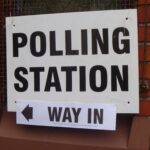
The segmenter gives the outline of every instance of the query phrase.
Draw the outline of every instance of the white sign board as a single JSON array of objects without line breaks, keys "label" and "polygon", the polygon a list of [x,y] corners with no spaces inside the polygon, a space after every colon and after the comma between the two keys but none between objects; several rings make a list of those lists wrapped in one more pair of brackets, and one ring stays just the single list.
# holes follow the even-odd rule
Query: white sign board
[{"label": "white sign board", "polygon": [[24,100],[26,101],[17,101],[16,113],[17,123],[18,124],[30,125],[47,126],[63,127],[76,128],[86,129],[107,130],[115,130],[116,128],[116,106],[112,104],[102,104],[94,103],[96,104],[86,103],[63,103],[51,102],[35,101],[29,100],[31,101]]},{"label": "white sign board", "polygon": [[16,111],[16,106],[15,101],[19,99],[29,99],[34,100],[38,99],[42,101],[59,102],[70,102],[95,103],[108,103],[117,105],[117,113],[138,113],[139,98],[138,69],[137,17],[137,13],[135,9],[127,10],[95,11],[87,12],[65,13],[29,16],[13,17],[6,18],[7,56],[7,87],[8,111]]}]

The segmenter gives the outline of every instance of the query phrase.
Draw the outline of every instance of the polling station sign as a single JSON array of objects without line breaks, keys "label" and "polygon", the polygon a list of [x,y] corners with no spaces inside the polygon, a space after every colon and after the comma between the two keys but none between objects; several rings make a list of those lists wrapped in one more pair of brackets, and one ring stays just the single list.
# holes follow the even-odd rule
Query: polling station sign
[{"label": "polling station sign", "polygon": [[138,56],[137,23],[137,13],[135,9],[129,9],[125,10],[98,11],[82,12],[64,13],[39,15],[12,17],[6,18],[7,59],[7,87],[8,111],[16,111],[16,106],[15,102],[20,99],[29,100],[36,100],[54,102],[70,102],[95,103],[106,103],[115,104],[117,107],[117,113],[138,113],[139,98],[138,75]]}]

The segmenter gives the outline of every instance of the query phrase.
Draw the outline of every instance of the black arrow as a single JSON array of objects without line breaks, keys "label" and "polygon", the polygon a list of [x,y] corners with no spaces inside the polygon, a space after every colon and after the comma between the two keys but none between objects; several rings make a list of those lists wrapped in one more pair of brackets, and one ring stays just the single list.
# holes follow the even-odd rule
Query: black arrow
[{"label": "black arrow", "polygon": [[28,121],[30,120],[28,119],[33,119],[33,108],[28,106],[30,105],[28,104],[24,109],[22,112],[22,113],[26,119]]}]

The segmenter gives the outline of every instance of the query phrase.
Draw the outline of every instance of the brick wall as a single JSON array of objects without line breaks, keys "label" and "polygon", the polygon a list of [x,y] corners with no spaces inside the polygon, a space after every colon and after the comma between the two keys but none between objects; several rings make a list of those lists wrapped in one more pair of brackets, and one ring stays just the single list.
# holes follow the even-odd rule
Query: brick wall
[{"label": "brick wall", "polygon": [[141,115],[150,115],[150,0],[138,0],[138,6],[137,4],[138,12],[138,23],[139,49],[139,64],[140,74],[139,72],[140,78],[140,111]]}]

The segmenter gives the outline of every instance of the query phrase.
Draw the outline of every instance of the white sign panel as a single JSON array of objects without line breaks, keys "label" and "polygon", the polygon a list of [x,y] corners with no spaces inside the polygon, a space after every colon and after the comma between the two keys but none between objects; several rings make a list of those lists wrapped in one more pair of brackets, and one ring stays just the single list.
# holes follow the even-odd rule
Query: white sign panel
[{"label": "white sign panel", "polygon": [[116,128],[116,106],[112,104],[101,104],[97,103],[93,104],[89,103],[86,104],[82,103],[63,103],[53,102],[33,101],[29,101],[25,100],[27,101],[17,101],[16,113],[17,123],[18,124],[45,126],[65,127],[74,128],[90,129],[103,130],[115,130]]},{"label": "white sign panel", "polygon": [[117,113],[138,113],[139,98],[138,69],[137,19],[137,14],[135,9],[127,10],[95,11],[87,12],[65,13],[29,16],[11,17],[6,18],[7,56],[7,87],[8,111],[15,111],[16,109],[15,101],[18,99],[28,99],[54,102],[70,102],[95,103],[108,103],[117,105]]}]

